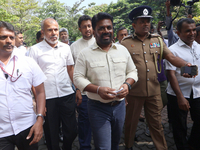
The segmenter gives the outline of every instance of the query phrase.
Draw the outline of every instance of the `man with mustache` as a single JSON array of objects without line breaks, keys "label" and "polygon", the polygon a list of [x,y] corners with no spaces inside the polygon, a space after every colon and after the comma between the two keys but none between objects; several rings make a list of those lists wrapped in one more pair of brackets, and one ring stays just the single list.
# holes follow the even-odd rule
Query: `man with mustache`
[{"label": "man with mustache", "polygon": [[[126,107],[125,133],[125,142],[127,150],[131,150],[134,142],[135,133],[142,108],[144,104],[145,117],[147,121],[150,131],[151,137],[157,150],[167,150],[167,146],[161,122],[161,111],[163,106],[161,98],[160,87],[159,82],[157,78],[157,73],[159,73],[161,69],[161,66],[157,66],[158,55],[160,55],[159,65],[162,58],[164,58],[171,62],[174,66],[181,67],[187,65],[189,66],[190,64],[178,57],[174,56],[163,42],[162,39],[159,39],[159,35],[149,34],[152,15],[151,14],[152,10],[150,6],[139,6],[131,11],[129,15],[129,19],[132,20],[132,25],[135,31],[136,32],[132,35],[124,38],[121,43],[123,45],[128,49],[130,53],[138,71],[139,81],[133,85],[131,91],[126,97],[128,103]],[[186,75],[187,78],[191,76]]]},{"label": "man with mustache", "polygon": [[[174,140],[177,148],[177,150],[187,150],[191,149],[198,150],[200,147],[200,89],[200,78],[199,74],[196,78],[184,78],[180,75],[181,69],[174,66],[168,61],[166,63],[166,68],[169,81],[170,81],[167,88],[167,94],[170,106],[170,110],[173,115],[171,116]],[[183,59],[188,62],[192,62],[192,65],[200,66],[200,45],[195,41],[196,33],[196,26],[194,20],[189,18],[185,18],[179,20],[177,24],[177,33],[180,38],[176,43],[169,47],[169,48],[174,55],[179,57]],[[193,125],[189,139],[187,136],[187,116],[189,110],[193,121]],[[200,70],[200,68],[198,68],[198,73]]]},{"label": "man with mustache", "polygon": [[[43,83],[46,79],[45,75],[37,64],[34,60],[30,58],[20,54],[14,50],[15,38],[14,27],[10,24],[6,22],[0,21],[0,149],[7,150],[14,150],[16,145],[19,150],[37,150],[38,146],[37,144],[43,135],[43,126],[45,107],[45,96],[44,85]],[[36,115],[33,109],[32,98],[30,91],[32,86],[34,85],[37,97],[36,104],[37,106]]]},{"label": "man with mustache", "polygon": [[[42,22],[41,27],[41,31],[44,36],[44,40],[41,42],[31,47],[29,56],[35,59],[35,60],[39,65],[47,77],[47,79],[44,83],[46,95],[46,106],[47,110],[44,127],[46,141],[48,150],[59,150],[59,134],[60,120],[62,124],[63,138],[63,150],[71,150],[73,141],[76,137],[77,133],[77,126],[75,110],[75,94],[72,88],[71,81],[73,81],[73,72],[74,68],[73,67],[74,63],[69,45],[58,41],[59,33],[59,25],[55,20],[51,18],[47,18]],[[81,102],[81,93],[78,89],[76,92],[76,100],[78,106]]]},{"label": "man with mustache", "polygon": [[62,42],[66,44],[70,45],[69,38],[69,34],[67,29],[65,28],[61,28],[59,31],[59,35],[61,42]]},{"label": "man with mustache", "polygon": [[[80,150],[90,150],[91,148],[91,129],[89,121],[88,114],[87,104],[88,98],[85,92],[82,92],[82,101],[81,105],[77,106],[77,110],[79,114],[78,117],[78,132],[79,140]],[[76,62],[78,55],[83,49],[91,45],[95,42],[95,38],[93,36],[92,22],[92,18],[91,17],[87,15],[84,15],[80,17],[78,21],[79,31],[81,32],[82,36],[82,38],[81,38],[76,41],[70,46],[75,63]]]},{"label": "man with mustache", "polygon": [[93,135],[95,149],[102,150],[119,150],[119,145],[120,139],[123,128],[125,116],[125,102],[124,98],[128,93],[131,88],[132,84],[137,81],[137,70],[132,60],[130,55],[125,47],[121,45],[113,43],[113,17],[109,14],[101,12],[93,16],[92,21],[92,26],[96,42],[88,47],[80,51],[76,62],[74,76],[74,82],[81,91],[86,91],[88,98],[88,111],[89,119]]}]

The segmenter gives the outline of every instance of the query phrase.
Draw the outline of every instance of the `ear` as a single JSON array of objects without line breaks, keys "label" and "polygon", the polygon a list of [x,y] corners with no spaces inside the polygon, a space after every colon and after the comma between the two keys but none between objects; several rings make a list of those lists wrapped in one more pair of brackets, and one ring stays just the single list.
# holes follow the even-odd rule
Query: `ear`
[{"label": "ear", "polygon": [[132,23],[132,26],[135,30],[135,23]]},{"label": "ear", "polygon": [[180,38],[180,31],[177,30],[176,33]]},{"label": "ear", "polygon": [[81,32],[81,28],[79,28],[80,33]]},{"label": "ear", "polygon": [[42,30],[41,29],[41,34],[45,35],[44,34],[44,31]]}]

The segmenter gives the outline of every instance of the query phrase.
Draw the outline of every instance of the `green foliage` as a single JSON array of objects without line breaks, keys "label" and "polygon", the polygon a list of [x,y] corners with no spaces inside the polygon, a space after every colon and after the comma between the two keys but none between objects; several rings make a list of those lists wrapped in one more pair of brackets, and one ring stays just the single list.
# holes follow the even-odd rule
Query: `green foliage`
[{"label": "green foliage", "polygon": [[[92,17],[99,12],[107,12],[113,16],[114,28],[115,33],[118,28],[122,26],[126,27],[131,34],[133,31],[131,23],[132,22],[128,19],[128,15],[132,9],[138,6],[143,5],[147,5],[151,6],[153,10],[152,14],[154,18],[152,22],[156,25],[160,20],[164,21],[166,15],[165,0],[120,0],[116,3],[98,5],[94,2],[88,4],[88,8],[84,7],[81,7],[81,5],[84,0],[75,1],[72,7],[66,6],[68,4],[62,3],[58,0],[46,0],[42,3],[38,0],[0,0],[0,20],[12,23],[16,29],[21,31],[24,35],[25,42],[29,45],[35,44],[35,37],[36,33],[40,30],[41,21],[49,17],[53,18],[58,21],[60,28],[63,27],[67,28],[69,32],[70,41],[74,41],[81,37],[81,34],[78,29],[78,19],[82,14],[86,14]],[[178,10],[180,10],[178,16],[174,23],[176,23],[180,18],[187,17],[188,12],[188,8],[183,7],[183,6],[179,9],[179,7],[171,7],[172,18],[176,16]],[[200,2],[196,2],[192,7],[192,11],[194,18],[193,18],[196,22],[200,22]],[[183,2],[186,6],[188,0],[183,0]]]}]

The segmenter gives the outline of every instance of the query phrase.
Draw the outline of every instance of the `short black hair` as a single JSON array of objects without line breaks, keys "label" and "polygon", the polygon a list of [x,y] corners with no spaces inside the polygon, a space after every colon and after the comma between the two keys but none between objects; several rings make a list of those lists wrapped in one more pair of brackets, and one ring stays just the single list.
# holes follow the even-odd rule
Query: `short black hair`
[{"label": "short black hair", "polygon": [[98,21],[105,19],[110,19],[113,25],[113,18],[110,14],[103,12],[99,12],[99,13],[93,16],[92,21],[92,26],[93,30],[95,30],[96,24]]},{"label": "short black hair", "polygon": [[182,26],[182,25],[185,21],[187,24],[191,24],[196,22],[192,19],[188,18],[183,18],[179,20],[177,24],[177,29],[180,33],[181,32]]},{"label": "short black hair", "polygon": [[118,28],[117,33],[117,35],[119,31],[126,29],[125,27],[120,27],[121,28]]},{"label": "short black hair", "polygon": [[87,21],[88,20],[92,21],[92,18],[91,17],[87,15],[84,15],[80,17],[78,21],[78,23],[79,29],[82,22],[83,21]]},{"label": "short black hair", "polygon": [[200,26],[196,28],[196,36],[200,35],[199,34],[200,28]]},{"label": "short black hair", "polygon": [[1,21],[0,22],[0,28],[5,28],[10,31],[14,32],[15,30],[13,25],[7,22]]},{"label": "short black hair", "polygon": [[39,31],[36,33],[36,37],[38,41],[39,41],[39,40],[41,36],[41,31]]},{"label": "short black hair", "polygon": [[23,33],[17,30],[13,31],[15,32],[15,36],[19,35],[17,34],[21,34]]},{"label": "short black hair", "polygon": [[196,27],[199,26],[200,26],[200,23],[196,23]]}]

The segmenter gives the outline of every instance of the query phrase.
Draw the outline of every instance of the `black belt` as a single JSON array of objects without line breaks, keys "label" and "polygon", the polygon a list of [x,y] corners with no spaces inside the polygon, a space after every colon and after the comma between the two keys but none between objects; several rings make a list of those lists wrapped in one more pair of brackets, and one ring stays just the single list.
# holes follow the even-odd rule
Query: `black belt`
[{"label": "black belt", "polygon": [[113,102],[105,103],[104,104],[108,105],[113,106],[117,105],[121,103],[121,101],[111,101]]}]

